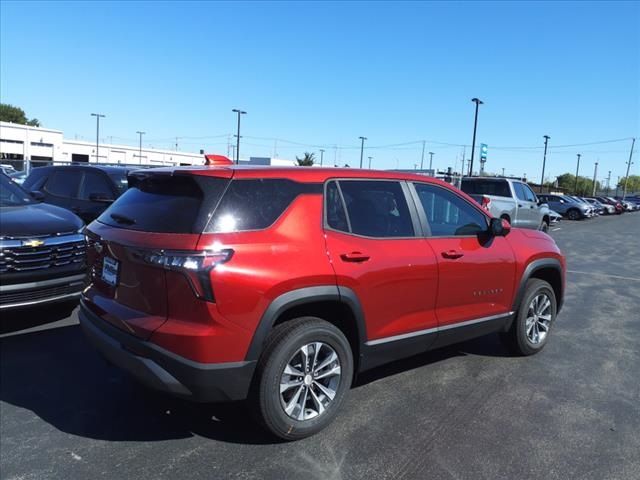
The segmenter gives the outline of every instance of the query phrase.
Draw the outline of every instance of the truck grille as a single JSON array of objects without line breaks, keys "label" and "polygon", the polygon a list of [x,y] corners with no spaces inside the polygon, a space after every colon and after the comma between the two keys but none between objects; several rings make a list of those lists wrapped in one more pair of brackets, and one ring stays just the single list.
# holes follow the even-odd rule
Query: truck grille
[{"label": "truck grille", "polygon": [[29,241],[10,240],[0,242],[0,273],[7,273],[32,271],[74,264],[84,263],[86,256],[86,244],[83,235],[76,234],[60,237],[61,236],[38,239],[43,244],[36,246],[28,246]]}]

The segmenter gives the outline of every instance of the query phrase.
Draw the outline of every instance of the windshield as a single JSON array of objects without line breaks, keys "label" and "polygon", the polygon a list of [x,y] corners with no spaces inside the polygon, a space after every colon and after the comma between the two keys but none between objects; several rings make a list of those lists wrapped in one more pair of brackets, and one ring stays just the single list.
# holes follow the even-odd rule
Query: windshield
[{"label": "windshield", "polygon": [[5,175],[0,175],[0,207],[7,207],[23,205],[34,203],[34,202],[26,191],[13,182]]}]

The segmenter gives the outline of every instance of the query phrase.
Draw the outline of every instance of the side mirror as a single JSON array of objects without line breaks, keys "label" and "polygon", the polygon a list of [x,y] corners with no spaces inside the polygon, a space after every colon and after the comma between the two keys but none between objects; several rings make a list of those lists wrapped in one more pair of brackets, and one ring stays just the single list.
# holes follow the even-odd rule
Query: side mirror
[{"label": "side mirror", "polygon": [[511,227],[510,223],[506,219],[496,218],[492,218],[490,221],[489,230],[492,236],[498,237],[502,236],[503,237],[509,234]]},{"label": "side mirror", "polygon": [[42,202],[45,200],[45,196],[43,192],[39,191],[34,191],[30,192],[30,194],[33,199],[37,201]]},{"label": "side mirror", "polygon": [[97,193],[92,193],[90,194],[89,195],[89,200],[94,202],[107,203],[113,203],[114,199],[103,194]]}]

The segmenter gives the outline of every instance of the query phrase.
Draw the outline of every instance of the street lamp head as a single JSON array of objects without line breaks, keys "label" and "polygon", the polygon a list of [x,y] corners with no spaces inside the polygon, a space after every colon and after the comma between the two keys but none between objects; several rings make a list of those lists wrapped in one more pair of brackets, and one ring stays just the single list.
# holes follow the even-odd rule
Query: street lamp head
[{"label": "street lamp head", "polygon": [[137,131],[136,133],[140,135],[146,134],[146,132],[142,131]]},{"label": "street lamp head", "polygon": [[237,113],[241,115],[241,114],[245,114],[248,112],[244,111],[238,109],[234,109],[231,111]]},{"label": "street lamp head", "polygon": [[359,136],[361,137],[357,137],[362,140],[367,140],[367,137]]},{"label": "street lamp head", "polygon": [[483,104],[484,104],[484,102],[477,98],[472,98],[472,100],[470,100],[478,105]]},{"label": "street lamp head", "polygon": [[549,140],[551,137],[547,135],[544,135],[543,138],[547,140]]},{"label": "street lamp head", "polygon": [[91,113],[91,116],[99,117],[102,118],[106,116],[103,114],[95,113]]}]

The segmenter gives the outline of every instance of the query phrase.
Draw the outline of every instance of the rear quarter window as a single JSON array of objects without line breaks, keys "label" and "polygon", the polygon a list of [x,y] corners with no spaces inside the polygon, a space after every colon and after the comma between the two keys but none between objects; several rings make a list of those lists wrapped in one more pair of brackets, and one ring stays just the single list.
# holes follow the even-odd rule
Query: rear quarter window
[{"label": "rear quarter window", "polygon": [[272,225],[284,212],[298,195],[305,193],[322,193],[322,184],[305,184],[286,179],[240,179],[231,181],[205,231],[215,233],[223,233],[265,229]]},{"label": "rear quarter window", "polygon": [[507,180],[466,180],[462,179],[461,190],[467,194],[486,195],[506,197],[512,197]]}]

